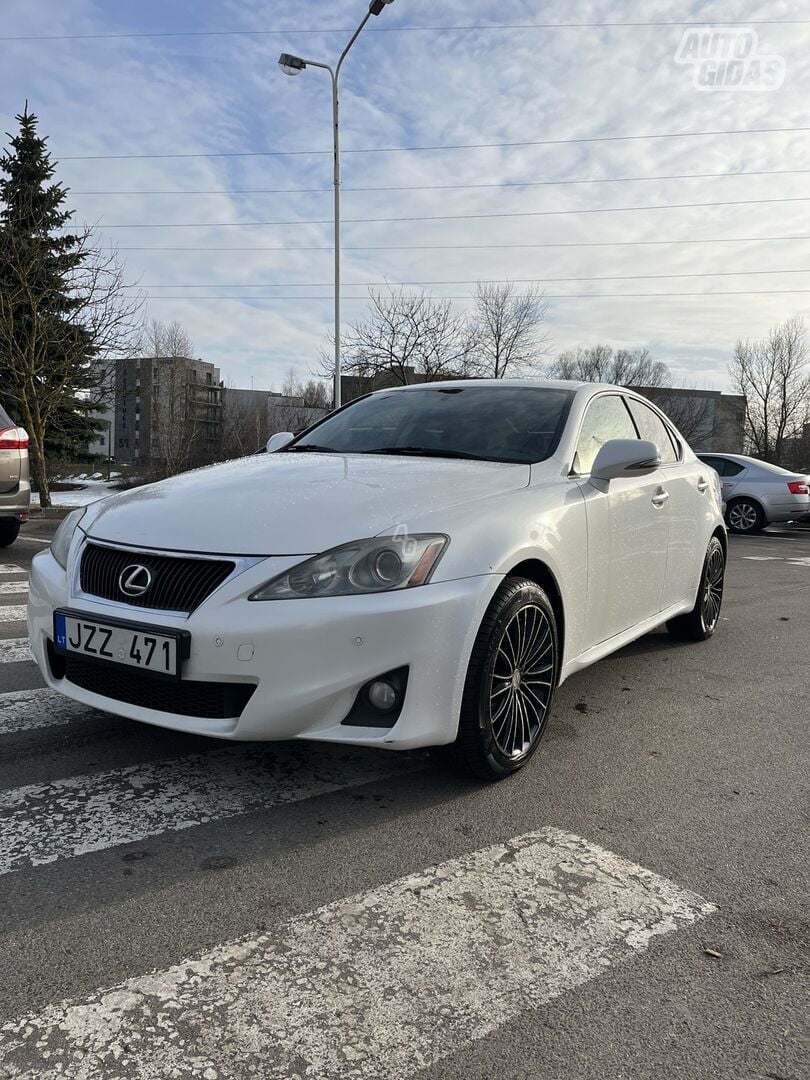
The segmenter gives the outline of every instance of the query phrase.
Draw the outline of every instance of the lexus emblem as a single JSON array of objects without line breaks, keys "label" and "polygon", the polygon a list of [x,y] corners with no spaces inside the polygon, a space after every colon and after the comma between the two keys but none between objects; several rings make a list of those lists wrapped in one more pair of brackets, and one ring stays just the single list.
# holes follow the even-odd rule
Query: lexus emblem
[{"label": "lexus emblem", "polygon": [[125,596],[134,598],[142,596],[148,591],[152,584],[152,573],[146,566],[139,564],[133,564],[126,567],[121,573],[118,580],[119,589]]}]

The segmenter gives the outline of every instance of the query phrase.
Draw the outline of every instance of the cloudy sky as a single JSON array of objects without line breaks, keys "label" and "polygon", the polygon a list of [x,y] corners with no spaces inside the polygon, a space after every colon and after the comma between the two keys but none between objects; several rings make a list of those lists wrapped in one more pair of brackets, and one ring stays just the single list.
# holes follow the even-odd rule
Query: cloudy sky
[{"label": "cloudy sky", "polygon": [[[799,0],[725,0],[721,3],[663,0],[395,0],[363,33],[345,67],[342,93],[345,319],[361,317],[369,283],[401,283],[451,297],[463,308],[476,280],[537,280],[546,291],[553,351],[596,342],[649,347],[687,384],[726,389],[726,364],[736,338],[761,336],[777,321],[805,313],[810,301],[810,122],[808,118],[810,16]],[[230,385],[277,388],[291,366],[304,378],[315,365],[331,323],[331,110],[327,74],[313,69],[290,80],[275,65],[282,48],[315,59],[333,60],[366,9],[363,0],[2,0],[0,84],[2,131],[10,131],[25,99],[39,116],[79,220],[95,225],[101,243],[117,245],[130,281],[140,284],[151,316],[185,325],[199,355],[218,364]],[[685,27],[677,19],[754,30],[768,72],[786,69],[782,88],[750,91],[696,89],[693,66],[676,58]]]}]

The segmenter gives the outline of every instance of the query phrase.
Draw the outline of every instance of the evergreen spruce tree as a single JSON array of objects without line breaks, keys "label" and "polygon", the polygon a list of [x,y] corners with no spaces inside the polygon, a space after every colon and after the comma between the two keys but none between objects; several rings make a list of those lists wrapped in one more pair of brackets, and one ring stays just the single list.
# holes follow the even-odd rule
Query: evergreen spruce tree
[{"label": "evergreen spruce tree", "polygon": [[71,425],[71,417],[78,413],[91,420],[97,404],[90,392],[99,385],[99,369],[94,362],[105,329],[96,325],[93,290],[100,279],[93,272],[93,253],[87,245],[87,233],[69,229],[72,213],[65,206],[68,191],[54,178],[55,170],[45,139],[38,134],[36,118],[27,105],[18,117],[19,132],[10,139],[10,149],[0,159],[0,399],[29,432],[32,475],[43,506],[50,504],[46,466],[46,442],[50,428],[55,432]]}]

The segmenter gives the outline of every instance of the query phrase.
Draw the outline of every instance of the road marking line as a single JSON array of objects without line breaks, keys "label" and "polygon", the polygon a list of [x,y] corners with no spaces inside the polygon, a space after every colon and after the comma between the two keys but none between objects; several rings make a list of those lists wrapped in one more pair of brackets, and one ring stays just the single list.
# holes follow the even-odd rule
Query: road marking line
[{"label": "road marking line", "polygon": [[0,664],[32,660],[29,649],[29,642],[28,638],[16,638],[14,639],[0,639]]},{"label": "road marking line", "polygon": [[4,735],[42,728],[64,725],[85,717],[98,717],[104,715],[96,710],[67,698],[55,691],[48,689],[35,689],[0,694],[0,735]]},{"label": "road marking line", "polygon": [[29,537],[21,534],[18,540],[30,543],[41,544],[50,546],[53,540],[45,538]]},{"label": "road marking line", "polygon": [[29,589],[28,580],[17,582],[0,582],[0,595],[21,594],[27,594]]},{"label": "road marking line", "polygon": [[128,1075],[142,1080],[246,1076],[277,1080],[293,1076],[358,1080],[400,1080],[489,1035],[525,1010],[533,1009],[598,976],[610,966],[643,951],[654,937],[688,926],[715,909],[702,898],[579,837],[549,828],[455,859],[367,892],[323,906],[261,936],[244,938],[162,971],[134,978],[81,1001],[59,1003],[0,1027],[0,1052],[9,1080],[31,1080],[44,1075],[86,1080]]},{"label": "road marking line", "polygon": [[126,767],[99,774],[86,774],[0,792],[0,874],[86,854],[278,805],[295,802],[415,769],[413,759],[371,751],[346,751],[293,744],[234,746],[220,751]]},{"label": "road marking line", "polygon": [[790,565],[805,566],[810,566],[810,556],[785,557],[771,556],[741,556],[742,559],[750,561],[781,561]]},{"label": "road marking line", "polygon": [[12,564],[0,564],[0,575],[21,574],[25,574],[26,570],[19,566]]},{"label": "road marking line", "polygon": [[5,606],[0,606],[0,622],[26,622],[27,614],[27,607],[24,605],[7,605]]}]

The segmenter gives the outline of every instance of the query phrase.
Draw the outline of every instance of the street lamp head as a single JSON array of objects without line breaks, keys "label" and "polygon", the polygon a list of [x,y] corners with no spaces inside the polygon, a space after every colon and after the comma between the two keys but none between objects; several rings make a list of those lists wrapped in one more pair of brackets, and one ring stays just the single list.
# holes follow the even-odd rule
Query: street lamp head
[{"label": "street lamp head", "polygon": [[393,2],[393,0],[371,0],[369,7],[370,13],[376,16],[380,15],[385,6]]},{"label": "street lamp head", "polygon": [[293,76],[297,75],[306,68],[306,61],[299,57],[286,53],[282,53],[279,58],[278,63],[282,71],[289,76]]}]

